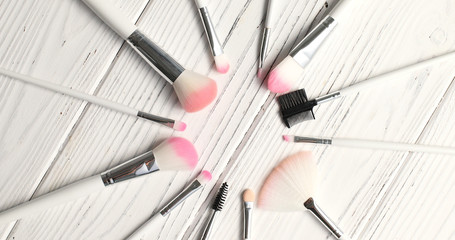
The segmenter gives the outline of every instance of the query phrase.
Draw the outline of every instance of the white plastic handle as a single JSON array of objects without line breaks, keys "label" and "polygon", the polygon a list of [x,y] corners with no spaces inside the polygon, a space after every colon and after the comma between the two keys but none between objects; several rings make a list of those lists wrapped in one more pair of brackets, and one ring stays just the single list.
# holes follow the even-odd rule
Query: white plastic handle
[{"label": "white plastic handle", "polygon": [[351,240],[351,238],[345,234],[343,235],[338,239],[341,240]]},{"label": "white plastic handle", "polygon": [[[277,0],[269,0],[268,3],[267,7],[267,11],[264,25],[266,29],[267,28],[272,28],[276,21],[278,12],[277,6],[278,8]],[[281,0],[283,5],[285,1]]]},{"label": "white plastic handle", "polygon": [[360,2],[360,0],[339,0],[336,6],[333,8],[329,14],[332,18],[333,18],[339,23],[343,21],[343,18],[352,14],[351,12],[352,10],[352,6],[354,2]]},{"label": "white plastic handle", "polygon": [[82,0],[88,7],[108,25],[116,32],[125,40],[129,39],[128,38],[137,28],[118,7],[115,7],[113,3],[109,0]]},{"label": "white plastic handle", "polygon": [[91,193],[103,190],[104,189],[104,185],[100,176],[98,175],[88,178],[84,179],[39,197],[9,209],[0,213],[0,225],[14,221],[37,213],[63,203],[74,200],[80,197],[88,195]]},{"label": "white plastic handle", "polygon": [[156,229],[153,227],[156,227],[159,222],[163,221],[165,218],[159,212],[154,215],[131,234],[126,240],[137,240],[144,239],[148,233],[152,231],[152,229]]}]

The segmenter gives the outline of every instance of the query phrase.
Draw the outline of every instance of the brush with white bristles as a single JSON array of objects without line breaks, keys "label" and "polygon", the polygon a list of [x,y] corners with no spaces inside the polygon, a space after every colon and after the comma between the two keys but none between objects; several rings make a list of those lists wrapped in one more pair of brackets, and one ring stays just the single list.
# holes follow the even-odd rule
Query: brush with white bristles
[{"label": "brush with white bristles", "polygon": [[203,170],[197,178],[193,181],[162,209],[143,224],[128,237],[127,240],[142,239],[152,230],[152,227],[156,226],[157,222],[161,220],[164,220],[167,215],[174,209],[190,196],[194,193],[203,188],[205,184],[209,182],[212,178],[211,172]]},{"label": "brush with white bristles", "polygon": [[207,0],[195,0],[204,28],[209,44],[211,52],[214,57],[216,67],[217,71],[224,74],[228,72],[230,67],[229,61],[217,36],[216,31],[211,19],[209,12],[207,8]]},{"label": "brush with white bristles", "polygon": [[171,171],[192,170],[196,167],[198,160],[198,155],[192,143],[183,138],[177,137],[172,137],[163,142],[151,151],[149,151],[113,168],[102,173],[76,182],[54,191],[4,211],[0,213],[0,225],[6,223],[20,219],[24,217],[29,216],[63,203],[100,191],[117,183],[161,170],[166,171]]},{"label": "brush with white bristles", "polygon": [[299,152],[287,158],[274,168],[265,181],[260,192],[258,200],[258,207],[268,210],[281,211],[297,211],[310,210],[330,231],[333,235],[339,239],[349,239],[335,224],[319,207],[315,201],[318,184],[318,172],[316,164],[313,159],[311,152]]},{"label": "brush with white bristles", "polygon": [[183,108],[188,112],[193,112],[200,111],[211,103],[217,97],[217,86],[215,81],[207,77],[189,70],[187,70],[162,49],[152,41],[135,25],[109,0],[82,0],[85,4],[95,12],[99,17],[125,40],[130,44],[132,48],[158,72],[165,80],[172,85]]}]

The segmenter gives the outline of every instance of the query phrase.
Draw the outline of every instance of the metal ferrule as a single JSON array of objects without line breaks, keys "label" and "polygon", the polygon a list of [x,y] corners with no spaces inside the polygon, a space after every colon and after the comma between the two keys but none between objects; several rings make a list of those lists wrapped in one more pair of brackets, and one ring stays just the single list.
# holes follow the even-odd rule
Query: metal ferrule
[{"label": "metal ferrule", "polygon": [[207,7],[206,7],[199,8],[199,10],[200,15],[206,34],[213,56],[217,56],[223,54],[223,48],[217,37],[216,33],[215,28],[211,20]]},{"label": "metal ferrule", "polygon": [[146,119],[163,125],[168,127],[173,128],[174,126],[175,120],[162,117],[148,113],[140,111],[137,114],[138,117]]},{"label": "metal ferrule", "polygon": [[335,224],[319,207],[319,206],[315,203],[313,198],[309,198],[304,204],[304,206],[314,214],[331,232],[335,237],[340,238],[343,234],[343,233]]},{"label": "metal ferrule", "polygon": [[309,62],[322,44],[323,42],[328,36],[336,25],[336,21],[332,17],[328,16],[320,23],[306,36],[304,38],[297,46],[292,49],[289,55],[294,58],[297,63],[302,67],[305,67]]},{"label": "metal ferrule", "polygon": [[252,202],[244,202],[244,239],[250,239],[251,237],[251,230],[252,214],[254,203]]},{"label": "metal ferrule", "polygon": [[341,93],[339,92],[333,92],[335,93],[327,94],[327,95],[316,98],[315,99],[316,103],[318,104],[330,101],[338,98],[341,97]]},{"label": "metal ferrule", "polygon": [[164,216],[168,215],[172,210],[180,204],[191,195],[198,190],[202,188],[202,184],[196,179],[179,194],[169,203],[160,211],[160,215]]},{"label": "metal ferrule", "polygon": [[157,166],[153,152],[149,151],[130,160],[101,174],[102,180],[105,186],[120,182],[134,178],[154,172],[159,170],[158,166]]},{"label": "metal ferrule", "polygon": [[268,47],[270,35],[271,29],[269,28],[264,28],[262,38],[260,51],[259,62],[259,68],[262,68],[266,58]]},{"label": "metal ferrule", "polygon": [[210,234],[213,226],[214,221],[217,215],[218,211],[213,210],[210,218],[205,229],[201,238],[201,240],[205,240],[209,239]]},{"label": "metal ferrule", "polygon": [[176,61],[146,36],[138,29],[129,36],[127,40],[130,45],[164,78],[171,84],[176,80],[185,69]]},{"label": "metal ferrule", "polygon": [[315,138],[308,137],[294,136],[294,142],[315,143],[313,144],[326,144],[330,145],[332,144],[332,140],[331,139]]}]

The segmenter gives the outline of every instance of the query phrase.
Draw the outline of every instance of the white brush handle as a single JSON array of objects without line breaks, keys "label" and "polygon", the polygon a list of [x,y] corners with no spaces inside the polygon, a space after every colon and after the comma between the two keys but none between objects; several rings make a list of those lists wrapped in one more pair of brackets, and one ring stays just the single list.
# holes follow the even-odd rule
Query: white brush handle
[{"label": "white brush handle", "polygon": [[126,240],[135,240],[144,239],[144,238],[156,224],[165,219],[165,217],[163,217],[159,212],[154,215],[131,234]]},{"label": "white brush handle", "polygon": [[89,195],[91,193],[103,190],[105,187],[100,176],[99,175],[90,177],[56,190],[54,191],[14,207],[0,213],[0,225],[7,223],[32,215],[60,204],[68,202],[76,199],[83,196]]},{"label": "white brush handle", "polygon": [[276,21],[278,12],[277,5],[277,0],[269,0],[268,3],[267,7],[267,11],[264,26],[266,28],[272,28]]},{"label": "white brush handle", "polygon": [[439,153],[440,154],[455,154],[455,148],[444,147],[438,146],[433,146],[413,144],[387,142],[368,140],[346,139],[341,139],[333,138],[332,141],[332,145],[339,146],[361,148],[384,150],[408,151],[413,152]]},{"label": "white brush handle", "polygon": [[57,92],[65,94],[69,96],[90,102],[113,110],[125,113],[130,115],[137,116],[139,111],[133,108],[98,97],[78,91],[65,87],[45,81],[25,75],[17,73],[1,68],[0,69],[0,74],[2,74],[22,81],[30,84]]},{"label": "white brush handle", "polygon": [[335,7],[333,8],[329,14],[332,18],[334,18],[339,24],[340,20],[343,21],[345,17],[351,15],[352,8],[351,5],[355,2],[361,2],[358,0],[339,0]]},{"label": "white brush handle", "polygon": [[409,72],[417,70],[430,65],[436,65],[442,62],[450,59],[455,60],[455,52],[451,52],[446,54],[439,56],[413,64],[403,67],[399,69],[388,72],[371,78],[357,83],[342,89],[338,91],[343,95],[341,96],[359,92],[362,88],[363,89],[370,87],[375,86],[380,83],[387,83],[388,81],[395,80],[394,75],[404,72]]},{"label": "white brush handle", "polygon": [[202,8],[207,6],[207,0],[195,0],[195,2],[198,8]]},{"label": "white brush handle", "polygon": [[339,238],[337,239],[342,240],[351,240],[351,238],[345,234],[343,235]]},{"label": "white brush handle", "polygon": [[118,7],[115,7],[113,2],[109,0],[81,0],[90,8],[91,8],[94,13],[98,16],[118,34],[125,40],[129,39],[128,38],[137,28]]}]

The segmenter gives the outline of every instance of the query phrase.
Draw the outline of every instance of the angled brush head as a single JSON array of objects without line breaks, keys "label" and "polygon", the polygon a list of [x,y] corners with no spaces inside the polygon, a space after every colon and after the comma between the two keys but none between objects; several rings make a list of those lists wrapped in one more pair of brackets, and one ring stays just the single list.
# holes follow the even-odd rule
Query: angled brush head
[{"label": "angled brush head", "polygon": [[176,171],[181,170],[193,170],[196,166],[198,162],[198,155],[194,146],[191,142],[184,138],[178,137],[171,137],[163,142],[154,149],[153,150],[153,154],[155,158],[157,166],[161,170],[172,170]]},{"label": "angled brush head", "polygon": [[289,128],[295,125],[304,121],[313,120],[315,119],[313,111],[313,107],[317,105],[317,101],[313,100],[308,101],[306,93],[304,89],[300,89],[283,95],[278,97],[278,101],[280,105],[280,109],[284,123]]},{"label": "angled brush head", "polygon": [[284,93],[289,91],[302,76],[303,72],[303,68],[290,56],[288,56],[272,70],[268,78],[268,88],[271,92],[278,93]]},{"label": "angled brush head", "polygon": [[175,91],[179,100],[186,112],[196,112],[201,110],[207,106],[216,98],[217,94],[217,85],[215,81],[207,77],[189,70],[185,70],[176,80],[173,85]]},{"label": "angled brush head", "polygon": [[313,159],[312,152],[299,152],[286,158],[279,165],[274,168],[265,181],[259,194],[258,201],[258,206],[264,209],[278,211],[293,211],[304,210],[307,208],[303,205],[308,199],[315,196],[317,188],[318,178],[318,173],[316,164]]},{"label": "angled brush head", "polygon": [[212,209],[216,211],[221,211],[224,205],[224,203],[226,199],[228,191],[228,185],[225,181],[221,186],[217,194],[214,203],[213,201]]}]

